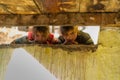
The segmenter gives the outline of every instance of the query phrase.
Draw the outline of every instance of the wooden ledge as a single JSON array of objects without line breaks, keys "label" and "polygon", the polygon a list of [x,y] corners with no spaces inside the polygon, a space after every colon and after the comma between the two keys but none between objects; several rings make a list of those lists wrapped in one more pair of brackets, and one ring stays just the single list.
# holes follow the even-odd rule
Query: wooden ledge
[{"label": "wooden ledge", "polygon": [[98,45],[57,45],[59,44],[55,45],[52,45],[40,44],[41,45],[37,44],[13,44],[11,45],[0,45],[0,48],[14,48],[27,47],[35,47],[36,46],[46,48],[59,49],[61,49],[72,52],[73,51],[79,51],[86,52],[91,51],[92,52],[96,51],[96,50],[98,47]]}]

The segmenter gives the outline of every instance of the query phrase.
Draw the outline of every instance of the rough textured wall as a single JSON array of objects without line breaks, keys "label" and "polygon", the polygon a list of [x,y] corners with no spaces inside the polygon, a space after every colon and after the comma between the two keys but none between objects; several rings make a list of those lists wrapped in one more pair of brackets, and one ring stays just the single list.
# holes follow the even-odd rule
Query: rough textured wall
[{"label": "rough textured wall", "polygon": [[[60,80],[120,80],[120,62],[119,64],[120,56],[120,29],[112,28],[110,29],[102,29],[99,36],[99,44],[98,49],[94,52],[88,51],[90,52],[82,51],[74,51],[62,50],[61,48],[55,49],[48,47],[32,46],[23,46],[23,48],[29,52],[32,55],[52,73]],[[14,48],[7,48],[3,47],[5,48],[0,48],[0,80],[4,80],[3,77],[4,74],[6,69],[7,64],[11,56],[12,50],[13,52]]]}]

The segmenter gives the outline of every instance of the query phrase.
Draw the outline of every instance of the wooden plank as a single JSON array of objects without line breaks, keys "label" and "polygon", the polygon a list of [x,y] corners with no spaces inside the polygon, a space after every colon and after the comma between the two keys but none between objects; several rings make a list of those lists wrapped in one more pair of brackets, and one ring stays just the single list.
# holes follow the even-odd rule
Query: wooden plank
[{"label": "wooden plank", "polygon": [[119,14],[114,12],[114,13],[109,12],[111,13],[101,13],[97,12],[99,13],[92,12],[90,13],[65,13],[55,14],[57,15],[51,14],[50,17],[50,23],[48,24],[57,25],[104,25],[111,24],[115,24],[115,19],[117,16]]},{"label": "wooden plank", "polygon": [[84,24],[87,25],[101,25],[102,19],[102,13],[98,14],[100,13],[85,13],[87,14],[83,14],[81,15],[85,18],[83,18],[84,20]]},{"label": "wooden plank", "polygon": [[120,1],[118,0],[51,0],[53,1],[49,0],[35,0],[38,4],[38,6],[42,9],[42,13],[53,13],[68,12],[117,12],[120,8],[120,4],[119,6]]},{"label": "wooden plank", "polygon": [[120,4],[119,6],[120,1],[118,0],[80,0],[80,12],[118,12],[119,8],[120,10]]},{"label": "wooden plank", "polygon": [[87,12],[88,11],[88,7],[91,3],[92,2],[94,1],[88,0],[80,0],[80,8],[79,12]]},{"label": "wooden plank", "polygon": [[[40,8],[42,8],[42,13],[55,13],[60,12],[59,6],[58,3],[61,3],[61,0],[51,0],[53,1],[49,0],[35,0]],[[42,4],[41,5],[41,3],[42,3]]]},{"label": "wooden plank", "polygon": [[79,4],[80,0],[62,0],[62,2],[60,3],[58,3],[60,7],[60,11],[65,12],[79,12]]},{"label": "wooden plank", "polygon": [[49,24],[49,18],[45,15],[36,15],[38,14],[34,15],[30,14],[22,15],[18,14],[20,15],[14,14],[2,14],[4,15],[0,15],[0,26],[5,26],[3,25],[8,26],[18,25],[16,26],[22,25],[20,26],[24,25],[26,26],[29,25],[44,25],[45,23],[45,25]]},{"label": "wooden plank", "polygon": [[115,24],[115,20],[117,16],[117,13],[66,13],[68,14],[64,13],[60,13],[58,14],[32,14],[34,15],[30,14],[23,15],[17,14],[19,15],[15,14],[1,14],[0,17],[0,26],[13,26],[15,25],[20,26],[35,25],[102,25]]},{"label": "wooden plank", "polygon": [[102,25],[103,24],[107,24],[105,25],[110,24],[117,24],[117,22],[118,22],[120,21],[116,21],[115,23],[115,21],[118,16],[116,16],[120,14],[116,13],[118,14],[112,14],[108,13],[104,14],[104,12],[101,17],[102,17],[101,24]]},{"label": "wooden plank", "polygon": [[36,14],[40,13],[38,8],[34,2],[33,0],[0,0],[0,14]]},{"label": "wooden plank", "polygon": [[120,10],[120,4],[119,6],[120,1],[116,0],[86,0],[88,1],[84,0],[51,0],[53,1],[49,0],[20,0],[22,1],[16,0],[1,0],[0,3],[0,14],[32,14],[47,13],[53,13],[68,12],[118,12],[119,8]]}]

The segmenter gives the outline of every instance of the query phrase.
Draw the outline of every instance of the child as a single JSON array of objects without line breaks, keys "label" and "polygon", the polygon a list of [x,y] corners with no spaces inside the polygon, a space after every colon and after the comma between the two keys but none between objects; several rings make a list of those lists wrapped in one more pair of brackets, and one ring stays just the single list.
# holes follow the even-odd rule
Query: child
[{"label": "child", "polygon": [[49,26],[33,26],[33,28],[30,28],[30,29],[27,36],[22,37],[13,41],[12,43],[19,44],[28,44],[32,43],[43,44],[54,44],[58,42],[55,40],[54,39],[54,35],[49,32]]},{"label": "child", "polygon": [[36,43],[43,44],[56,44],[58,42],[54,39],[54,35],[50,33],[49,26],[34,26],[33,33],[34,31],[34,39]]},{"label": "child", "polygon": [[33,26],[29,26],[28,29],[28,34],[25,36],[18,38],[11,42],[11,44],[30,44],[34,42],[33,31]]},{"label": "child", "polygon": [[82,44],[89,45],[93,44],[93,42],[90,36],[88,36],[90,35],[86,33],[81,31],[78,31],[78,27],[76,26],[61,26],[60,28],[61,36],[59,38],[59,42],[62,44]]}]

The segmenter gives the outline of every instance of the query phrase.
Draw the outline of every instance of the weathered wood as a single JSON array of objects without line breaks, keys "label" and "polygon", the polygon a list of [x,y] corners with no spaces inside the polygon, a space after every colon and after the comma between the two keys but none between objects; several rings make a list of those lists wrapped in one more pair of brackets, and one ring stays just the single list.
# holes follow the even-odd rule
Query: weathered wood
[{"label": "weathered wood", "polygon": [[[28,1],[24,0],[19,1],[17,0],[1,0],[0,3],[0,26],[11,26],[15,25],[19,26],[36,25],[103,25],[114,24],[118,24],[120,23],[119,18],[119,11],[118,11],[120,7],[119,3],[120,3],[118,0],[97,0],[60,0],[30,0]],[[19,3],[19,4],[16,3],[20,2]]]},{"label": "weathered wood", "polygon": [[51,0],[53,1],[49,0],[20,0],[22,1],[16,0],[1,0],[0,3],[0,14],[12,14],[10,13],[15,14],[30,14],[45,13],[53,13],[68,12],[118,12],[119,8],[120,10],[120,4],[119,6],[120,1],[116,0],[86,0],[88,1],[84,0]]},{"label": "weathered wood", "polygon": [[49,24],[49,19],[46,15],[42,15],[38,14],[40,15],[36,14],[37,15],[33,14],[35,15],[29,14],[24,15],[16,14],[3,14],[1,15],[0,16],[0,26],[11,26],[18,25],[16,26],[22,25],[20,26],[24,25],[22,26],[33,25],[45,25]]},{"label": "weathered wood", "polygon": [[92,52],[96,51],[96,50],[98,46],[99,45],[62,45],[58,44],[54,45],[50,45],[40,44],[42,45],[38,44],[10,44],[4,45],[5,44],[1,45],[0,44],[0,48],[4,48],[8,47],[12,48],[16,48],[30,46],[38,46],[46,48],[58,49],[58,48],[68,51],[72,52],[73,51],[78,51],[85,52],[92,51]]},{"label": "weathered wood", "polygon": [[47,13],[51,13],[66,12],[117,12],[120,8],[120,4],[119,6],[120,1],[118,0],[51,0],[53,1],[49,0],[40,0],[42,1],[35,0],[41,5],[42,3],[42,6],[39,6],[43,9],[42,12]]},{"label": "weathered wood", "polygon": [[63,2],[59,3],[61,13],[62,12],[79,12],[80,6],[80,0],[63,0],[61,1]]},{"label": "weathered wood", "polygon": [[20,0],[22,1],[16,0],[1,0],[0,3],[0,14],[29,14],[44,13],[52,13],[67,12],[117,12],[120,8],[120,4],[119,6],[120,1],[116,0],[89,0],[85,1],[87,0],[51,0],[53,1],[49,0]]},{"label": "weathered wood", "polygon": [[1,14],[0,17],[0,26],[8,26],[6,25],[11,26],[15,25],[20,26],[35,25],[100,25],[115,24],[115,20],[117,16],[117,13],[60,13],[56,14],[28,14],[24,15],[16,14]]},{"label": "weathered wood", "polygon": [[44,9],[45,13],[53,13],[60,12],[59,5],[57,4],[61,2],[61,0],[51,0],[53,1],[49,0],[43,0],[43,6],[45,10]]},{"label": "weathered wood", "polygon": [[42,1],[38,0],[35,0],[35,1],[38,5],[38,7],[42,10],[39,10],[43,13],[53,13],[66,12],[79,12],[79,0],[51,0],[53,1],[49,0],[40,0]]},{"label": "weathered wood", "polygon": [[0,14],[36,14],[40,13],[39,9],[38,8],[34,2],[33,0],[0,0]]}]

